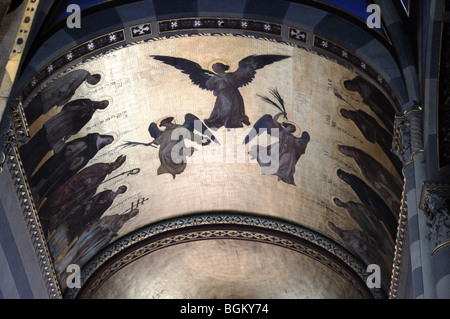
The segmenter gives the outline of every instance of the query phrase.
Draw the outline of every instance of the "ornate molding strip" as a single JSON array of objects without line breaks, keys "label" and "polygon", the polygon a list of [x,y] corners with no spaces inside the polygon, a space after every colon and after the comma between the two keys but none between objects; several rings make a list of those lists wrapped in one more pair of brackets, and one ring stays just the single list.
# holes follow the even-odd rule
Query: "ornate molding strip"
[{"label": "ornate molding strip", "polygon": [[179,31],[189,31],[201,29],[223,29],[247,31],[263,33],[268,35],[281,36],[282,34],[282,25],[269,22],[244,19],[218,18],[203,18],[195,18],[179,19],[167,20],[158,22],[159,30],[160,33]]},{"label": "ornate molding strip", "polygon": [[[76,289],[68,290],[65,295],[68,298],[87,297],[92,296],[100,285],[115,272],[140,257],[161,248],[189,241],[219,238],[252,240],[279,245],[303,253],[329,267],[338,274],[350,282],[365,295],[369,294],[365,282],[367,278],[366,269],[352,256],[344,249],[330,240],[316,233],[298,226],[281,221],[260,217],[241,215],[229,213],[189,216],[158,223],[126,236],[110,245],[94,258],[83,268],[81,277],[82,289]],[[380,289],[373,289],[372,293],[375,298],[385,298]],[[355,277],[350,276],[351,271]]]},{"label": "ornate molding strip", "polygon": [[0,125],[0,173],[2,170],[2,168],[6,161],[7,155],[6,157],[7,147],[16,147],[20,141],[22,141],[28,138],[27,133],[28,129],[21,101],[14,101],[17,103],[8,103],[8,107],[3,115]]},{"label": "ornate molding strip", "polygon": [[7,148],[6,163],[9,169],[14,185],[18,199],[21,208],[29,231],[30,237],[36,253],[38,262],[42,272],[44,281],[50,298],[55,299],[61,299],[62,295],[55,271],[50,256],[37,215],[36,210],[26,178],[24,174],[24,170],[21,162],[20,162],[17,148],[10,145]]}]

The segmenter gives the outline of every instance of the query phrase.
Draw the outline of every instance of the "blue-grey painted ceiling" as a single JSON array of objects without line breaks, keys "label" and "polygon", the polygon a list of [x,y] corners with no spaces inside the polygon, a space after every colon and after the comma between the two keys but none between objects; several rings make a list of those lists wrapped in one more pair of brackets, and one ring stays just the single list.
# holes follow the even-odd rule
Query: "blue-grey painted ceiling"
[{"label": "blue-grey painted ceiling", "polygon": [[[366,20],[370,13],[367,13],[367,6],[372,2],[369,0],[312,0],[315,2],[321,3],[341,10],[347,12],[360,18]],[[111,3],[118,2],[113,0],[61,0],[57,5],[56,13],[54,17],[58,20],[66,18],[71,13],[66,10],[70,4],[75,4],[79,5],[81,9],[83,9],[94,6],[98,4],[109,2]],[[408,4],[408,0],[400,0],[407,8]]]},{"label": "blue-grey painted ceiling", "polygon": [[[131,0],[127,1],[121,0],[61,0],[54,3],[52,11],[46,21],[44,33],[48,31],[52,34],[52,29],[64,22],[73,12],[67,9],[70,4],[77,4],[85,14],[102,10],[106,7],[112,7],[135,2],[141,2],[145,4],[146,0]],[[364,25],[367,19],[372,13],[371,11],[367,12],[368,6],[374,1],[370,0],[292,0],[286,2],[286,11],[288,8],[288,2],[293,2],[317,7],[324,10],[339,14],[359,24]],[[171,1],[163,0],[156,0],[152,3],[159,9],[158,11],[164,12],[168,10],[172,13],[179,9],[183,12],[196,12],[201,1],[195,0],[184,0],[178,4],[175,9]],[[241,0],[219,1],[217,5],[222,11],[227,7],[235,7],[237,2],[241,5],[253,5],[253,1]],[[274,8],[279,8],[279,3],[274,7],[274,2],[261,0],[257,5],[261,7]],[[386,33],[383,28],[373,29],[387,39]],[[396,0],[402,3],[406,2],[407,7],[408,1],[402,0]]]}]

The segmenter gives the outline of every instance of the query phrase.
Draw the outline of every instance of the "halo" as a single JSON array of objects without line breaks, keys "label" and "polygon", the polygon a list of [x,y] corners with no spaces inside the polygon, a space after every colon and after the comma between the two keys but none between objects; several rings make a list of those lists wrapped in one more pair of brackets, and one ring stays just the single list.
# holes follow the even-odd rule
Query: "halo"
[{"label": "halo", "polygon": [[106,96],[102,96],[101,98],[94,100],[97,102],[105,101],[105,99],[109,103],[107,108],[105,109],[99,109],[95,111],[99,113],[104,112],[106,112],[111,105],[113,105],[114,101],[114,98],[108,95]]},{"label": "halo", "polygon": [[[336,109],[337,116],[341,119],[345,121],[351,121],[351,119],[346,118],[341,114],[341,110],[344,109],[348,110],[349,108],[346,106],[342,104],[339,104],[339,105]],[[354,110],[349,110],[352,111]]]},{"label": "halo", "polygon": [[121,197],[128,196],[127,193],[129,193],[132,186],[130,183],[128,183],[124,182],[126,183],[121,182],[123,183],[117,183],[114,187],[116,191],[119,187],[123,186],[127,187],[127,191],[124,193],[118,195],[118,197]]},{"label": "halo", "polygon": [[[102,135],[106,135],[111,136],[113,137],[113,141],[109,146],[116,144],[119,140],[119,134],[116,133],[116,132],[110,131],[112,132],[102,133]],[[72,138],[68,140],[70,141],[76,139],[74,138],[76,137],[72,137]]]},{"label": "halo", "polygon": [[92,88],[100,86],[104,82],[105,76],[104,72],[97,70],[89,73],[92,75],[93,75],[97,74],[101,76],[100,81],[96,84],[94,85],[90,84],[86,81],[84,82],[85,84],[88,88]]},{"label": "halo", "polygon": [[344,83],[347,81],[350,81],[354,79],[355,78],[351,78],[346,76],[340,79],[340,84],[343,90],[346,94],[354,96],[360,94],[356,91],[351,91],[346,88]]},{"label": "halo", "polygon": [[208,66],[208,70],[216,74],[218,74],[213,70],[212,66],[217,63],[220,63],[226,65],[230,67],[230,65],[227,61],[219,59],[217,59],[212,61],[211,61]]},{"label": "halo", "polygon": [[337,205],[334,201],[336,199],[338,199],[345,204],[345,201],[341,199],[342,198],[336,195],[334,195],[330,197],[330,202],[331,200],[332,205],[338,209],[346,209],[343,207],[341,207]]},{"label": "halo", "polygon": [[297,138],[300,138],[303,132],[302,132],[301,128],[297,123],[287,120],[280,120],[279,118],[278,123],[282,124],[285,123],[290,124],[294,126],[295,126],[296,130],[292,135]]},{"label": "halo", "polygon": [[342,154],[339,150],[339,146],[345,146],[347,145],[353,147],[353,146],[347,144],[349,143],[345,143],[339,140],[335,141],[333,143],[334,150],[338,152],[344,156],[347,157],[346,155]]}]

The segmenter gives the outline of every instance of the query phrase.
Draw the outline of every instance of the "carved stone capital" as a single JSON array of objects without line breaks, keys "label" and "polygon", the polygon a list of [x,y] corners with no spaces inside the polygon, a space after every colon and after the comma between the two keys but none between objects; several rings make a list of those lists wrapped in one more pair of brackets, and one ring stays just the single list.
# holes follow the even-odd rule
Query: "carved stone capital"
[{"label": "carved stone capital", "polygon": [[28,129],[23,110],[21,101],[17,101],[9,106],[5,112],[0,122],[0,171],[3,166],[7,151],[7,147],[15,147],[21,142],[25,142],[28,138]]},{"label": "carved stone capital", "polygon": [[404,164],[410,161],[411,157],[411,145],[410,130],[409,125],[403,116],[396,116],[394,123],[394,132],[392,150],[402,162]]},{"label": "carved stone capital", "polygon": [[450,244],[450,184],[444,183],[425,182],[423,186],[420,207],[424,212],[428,220],[427,225],[429,228],[429,232],[427,235],[427,239],[432,240],[434,245],[433,254],[439,249],[449,244]]},{"label": "carved stone capital", "polygon": [[415,153],[423,150],[423,112],[421,106],[415,105],[408,109],[403,113],[396,115],[394,122],[394,132],[392,150],[399,158],[405,164],[411,161]]}]

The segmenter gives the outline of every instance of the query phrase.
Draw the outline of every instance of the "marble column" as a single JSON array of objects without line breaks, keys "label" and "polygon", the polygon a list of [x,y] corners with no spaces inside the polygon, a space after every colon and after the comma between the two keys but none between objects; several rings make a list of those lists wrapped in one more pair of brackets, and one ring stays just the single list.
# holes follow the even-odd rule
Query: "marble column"
[{"label": "marble column", "polygon": [[436,283],[436,290],[437,298],[446,299],[450,299],[450,184],[441,182],[427,182],[423,184],[421,200],[421,208],[424,212],[427,218],[427,224],[428,228],[427,239],[431,242],[432,248],[431,255],[434,265],[434,272]]},{"label": "marble column", "polygon": [[432,246],[430,241],[427,237],[429,232],[427,216],[421,211],[419,203],[421,198],[422,186],[426,180],[426,166],[424,153],[423,136],[423,112],[422,107],[412,102],[404,106],[405,111],[401,114],[397,115],[395,119],[395,133],[393,146],[393,150],[404,163],[403,171],[405,180],[405,195],[408,209],[407,215],[409,247],[403,247],[410,250],[412,278],[412,298],[424,298],[431,299],[436,298],[436,287],[434,275],[434,266],[431,258]]},{"label": "marble column", "polygon": [[428,22],[424,27],[425,32],[424,36],[428,43],[422,59],[423,81],[424,128],[423,137],[425,148],[427,178],[422,185],[416,184],[421,188],[420,201],[420,207],[425,224],[424,229],[426,231],[424,244],[429,245],[430,252],[428,258],[433,265],[433,273],[435,284],[436,298],[450,298],[450,252],[449,237],[450,167],[443,154],[450,154],[445,149],[446,132],[443,128],[447,126],[445,113],[445,101],[449,98],[444,93],[444,87],[440,88],[440,84],[445,83],[445,70],[440,67],[446,65],[445,44],[445,26],[449,21],[449,8],[445,8],[445,1],[437,0],[430,0],[422,5],[427,8]]}]

